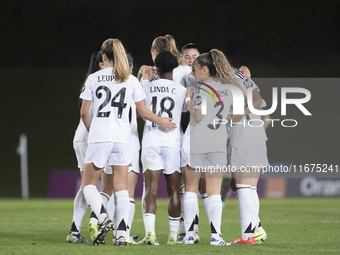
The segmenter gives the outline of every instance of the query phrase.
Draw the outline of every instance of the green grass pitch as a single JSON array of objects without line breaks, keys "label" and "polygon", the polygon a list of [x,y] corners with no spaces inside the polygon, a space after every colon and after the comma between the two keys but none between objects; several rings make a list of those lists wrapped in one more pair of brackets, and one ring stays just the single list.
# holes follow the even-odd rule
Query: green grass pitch
[{"label": "green grass pitch", "polygon": [[[167,200],[158,200],[158,207],[156,215],[156,233],[160,246],[153,246],[141,245],[122,247],[113,247],[111,241],[112,231],[108,234],[105,245],[97,246],[82,244],[69,244],[64,242],[69,231],[72,219],[73,200],[31,200],[27,201],[15,200],[0,200],[0,254],[69,254],[73,255],[80,254],[151,254],[222,254],[300,254],[340,254],[340,199],[261,199],[260,204],[260,216],[262,224],[269,238],[262,244],[254,246],[237,245],[233,246],[213,247],[209,246],[210,231],[202,201],[200,201],[200,218],[199,229],[201,240],[198,244],[191,246],[176,245],[170,246],[166,244],[169,229],[167,211]],[[222,219],[222,231],[225,241],[235,241],[241,234],[239,219],[238,200],[227,200]],[[144,238],[144,227],[142,217],[140,200],[136,200],[136,208],[135,219],[132,226],[131,234]],[[87,227],[89,216],[89,209],[83,221],[81,232],[83,236],[88,239]]]}]

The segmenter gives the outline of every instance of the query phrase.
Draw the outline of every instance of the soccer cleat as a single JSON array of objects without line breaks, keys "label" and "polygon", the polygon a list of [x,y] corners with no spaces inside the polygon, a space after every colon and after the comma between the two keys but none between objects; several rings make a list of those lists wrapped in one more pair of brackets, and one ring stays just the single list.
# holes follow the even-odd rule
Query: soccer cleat
[{"label": "soccer cleat", "polygon": [[97,235],[97,225],[94,225],[96,224],[90,222],[88,226],[88,231],[90,235],[90,236],[92,243],[94,239]]},{"label": "soccer cleat", "polygon": [[81,233],[76,234],[71,232],[67,235],[66,242],[69,243],[90,243],[79,234]]},{"label": "soccer cleat", "polygon": [[253,237],[249,237],[247,241],[246,239],[246,241],[242,239],[242,235],[240,238],[235,241],[231,242],[232,246],[234,244],[240,244],[255,245],[256,243],[255,238]]},{"label": "soccer cleat", "polygon": [[184,240],[185,236],[185,233],[180,233],[176,241],[176,243],[180,243]]},{"label": "soccer cleat", "polygon": [[129,244],[127,245],[138,245],[139,243],[135,241],[134,237],[130,235],[130,237],[125,241]]},{"label": "soccer cleat", "polygon": [[264,229],[260,232],[255,231],[255,240],[257,244],[259,244],[263,242],[267,239],[267,235]]},{"label": "soccer cleat", "polygon": [[193,235],[194,239],[194,242],[195,244],[200,241],[200,239],[198,231],[194,231]]},{"label": "soccer cleat", "polygon": [[224,241],[222,238],[221,233],[219,236],[219,239],[213,238],[212,236],[211,240],[210,245],[221,246],[227,246],[232,244],[229,243]]},{"label": "soccer cleat", "polygon": [[97,232],[97,236],[95,237],[93,241],[93,245],[100,245],[105,243],[105,239],[106,235],[113,227],[113,223],[110,219],[106,218],[100,225]]},{"label": "soccer cleat", "polygon": [[131,244],[131,242],[127,240],[122,236],[120,236],[114,243],[115,246],[126,246]]},{"label": "soccer cleat", "polygon": [[185,236],[181,243],[182,244],[191,245],[195,244],[194,239],[194,237],[193,236],[189,236],[187,239]]},{"label": "soccer cleat", "polygon": [[156,236],[151,234],[151,232],[148,232],[147,237],[146,235],[145,243],[151,245],[159,245],[158,240],[157,242]]},{"label": "soccer cleat", "polygon": [[170,237],[167,242],[166,244],[170,244],[171,245],[176,244],[176,241],[174,237]]}]

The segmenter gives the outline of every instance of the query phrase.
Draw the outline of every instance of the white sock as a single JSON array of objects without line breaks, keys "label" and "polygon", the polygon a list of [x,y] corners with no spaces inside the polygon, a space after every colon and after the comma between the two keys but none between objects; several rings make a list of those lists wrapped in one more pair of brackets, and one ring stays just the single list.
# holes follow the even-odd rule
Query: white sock
[{"label": "white sock", "polygon": [[122,236],[126,239],[128,238],[127,233],[127,224],[129,212],[129,208],[130,204],[128,192],[127,190],[123,190],[115,192],[116,198],[116,209],[118,213],[118,222],[117,235],[116,237],[118,238]]},{"label": "white sock", "polygon": [[194,232],[197,233],[198,233],[199,216],[199,205],[198,196],[197,198],[197,206],[195,218],[194,225]]},{"label": "white sock", "polygon": [[117,203],[116,196],[115,199],[115,203],[116,201],[115,206],[115,208],[113,221],[114,227],[114,235],[117,239],[118,220],[118,216]]},{"label": "white sock", "polygon": [[152,235],[155,235],[155,214],[147,213],[143,215],[143,219],[145,228],[146,235],[149,233],[147,232],[151,232]]},{"label": "white sock", "polygon": [[100,223],[102,223],[105,219],[107,216],[103,205],[101,196],[95,185],[86,185],[83,190],[84,196],[86,200],[87,204],[89,204],[92,210],[96,215]]},{"label": "white sock", "polygon": [[186,235],[187,238],[191,236],[193,236],[194,227],[194,223],[197,207],[198,200],[197,195],[196,193],[192,192],[185,192],[183,202],[184,200],[184,221],[185,225]]},{"label": "white sock", "polygon": [[222,212],[222,208],[221,195],[213,195],[206,198],[209,217],[210,221],[211,233],[212,238],[219,239],[219,234],[221,234],[221,224]]},{"label": "white sock", "polygon": [[202,199],[204,204],[205,211],[208,218],[208,222],[210,223],[209,215],[208,210],[208,205],[207,200],[208,196],[207,193],[203,193],[205,194],[201,194]]},{"label": "white sock", "polygon": [[141,201],[142,211],[143,216],[145,213],[144,203],[145,193],[145,182],[143,182],[143,186],[142,197]]},{"label": "white sock", "polygon": [[132,224],[134,218],[135,210],[135,202],[134,198],[129,198],[130,202],[129,211],[128,226],[129,227],[128,232],[128,236],[130,236],[130,232]]},{"label": "white sock", "polygon": [[94,224],[97,225],[98,223],[98,219],[96,215],[93,210],[91,210],[90,219],[90,221],[89,222]]},{"label": "white sock", "polygon": [[180,219],[180,217],[177,217],[177,218],[169,216],[169,225],[170,231],[169,240],[172,236],[174,239],[175,240],[177,240],[177,235],[179,227]]},{"label": "white sock", "polygon": [[252,225],[253,229],[255,226],[255,231],[260,232],[262,231],[262,226],[260,225],[259,212],[259,199],[257,191],[257,187],[251,187],[251,197],[253,204],[253,212]]},{"label": "white sock", "polygon": [[100,194],[102,197],[104,208],[106,208],[109,200],[110,198],[110,197],[107,193],[101,192],[100,193]]},{"label": "white sock", "polygon": [[74,202],[73,220],[71,230],[71,232],[75,233],[79,233],[81,228],[82,221],[87,209],[88,205],[86,202],[83,192],[83,187],[80,187],[75,197]]},{"label": "white sock", "polygon": [[114,219],[115,205],[115,198],[114,193],[113,193],[110,198],[106,206],[106,208],[109,218],[113,220]]},{"label": "white sock", "polygon": [[251,197],[251,186],[249,185],[240,184],[236,184],[238,195],[241,223],[242,235],[242,239],[245,240],[245,241],[254,236],[254,233],[252,233],[252,227],[253,207],[253,203]]},{"label": "white sock", "polygon": [[179,228],[178,232],[179,234],[184,233],[186,232],[185,228],[184,219],[184,203],[183,205],[184,199],[185,189],[185,185],[183,184],[180,188],[180,196],[181,206],[181,210],[180,221]]}]

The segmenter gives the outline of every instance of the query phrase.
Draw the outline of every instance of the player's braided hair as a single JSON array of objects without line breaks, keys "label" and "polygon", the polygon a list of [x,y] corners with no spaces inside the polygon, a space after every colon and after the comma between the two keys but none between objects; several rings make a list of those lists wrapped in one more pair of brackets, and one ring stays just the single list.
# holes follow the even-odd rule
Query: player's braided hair
[{"label": "player's braided hair", "polygon": [[155,59],[155,65],[158,69],[158,70],[161,75],[167,72],[171,72],[172,70],[178,66],[178,62],[175,56],[169,52],[167,51],[165,51],[158,54]]},{"label": "player's braided hair", "polygon": [[169,52],[176,57],[177,60],[179,65],[183,65],[183,61],[181,60],[181,56],[178,50],[177,49],[175,39],[170,35],[166,35],[164,36],[160,36],[154,39],[154,40],[151,47],[151,52],[153,49],[157,51],[158,54],[162,52],[167,51]]},{"label": "player's braided hair", "polygon": [[103,55],[105,54],[108,59],[109,60],[113,62],[114,70],[115,80],[120,83],[125,82],[128,78],[130,74],[128,61],[127,59],[126,52],[122,44],[118,39],[114,39],[110,38],[103,42],[101,50]]}]

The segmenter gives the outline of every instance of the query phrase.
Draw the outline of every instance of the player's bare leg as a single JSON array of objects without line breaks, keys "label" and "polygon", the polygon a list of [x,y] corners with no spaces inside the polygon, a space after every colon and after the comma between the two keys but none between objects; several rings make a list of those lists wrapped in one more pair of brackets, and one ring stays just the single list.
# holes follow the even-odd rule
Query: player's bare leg
[{"label": "player's bare leg", "polygon": [[145,195],[143,203],[144,203],[145,213],[143,217],[145,228],[146,236],[145,243],[153,245],[159,245],[156,238],[155,231],[155,213],[157,209],[156,199],[158,191],[159,186],[159,182],[161,170],[151,170],[147,169],[144,174],[145,178]]},{"label": "player's bare leg", "polygon": [[167,192],[169,199],[168,209],[170,233],[168,239],[168,244],[175,244],[177,239],[177,234],[179,227],[181,211],[180,191],[180,186],[181,174],[176,171],[173,173],[165,176],[167,187]]}]

